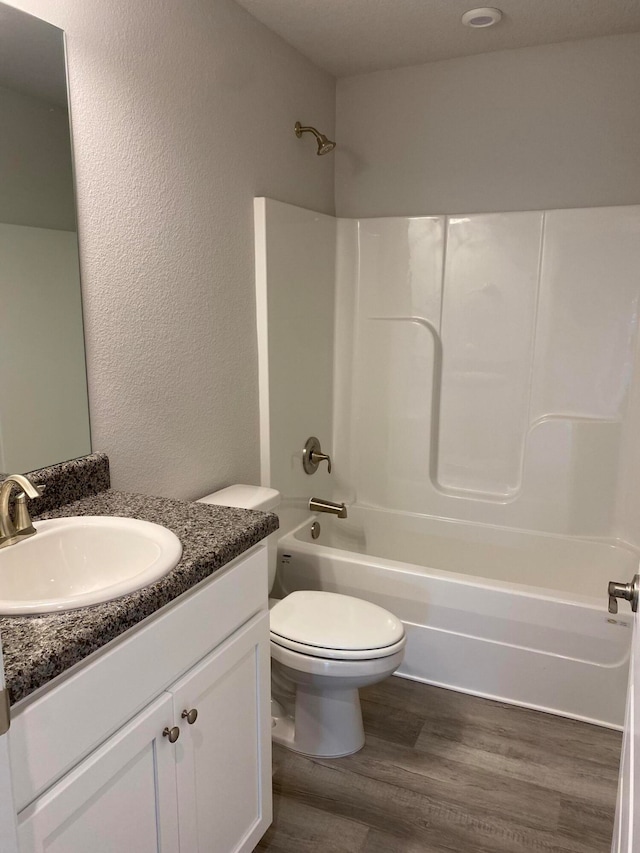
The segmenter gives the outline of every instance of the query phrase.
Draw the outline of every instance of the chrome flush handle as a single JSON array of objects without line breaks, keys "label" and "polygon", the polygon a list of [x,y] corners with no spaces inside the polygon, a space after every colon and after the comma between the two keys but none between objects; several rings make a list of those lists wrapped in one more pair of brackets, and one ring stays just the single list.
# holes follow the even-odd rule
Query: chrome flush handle
[{"label": "chrome flush handle", "polygon": [[638,603],[640,595],[640,574],[636,574],[631,582],[625,584],[613,581],[609,582],[608,587],[609,602],[608,609],[610,613],[615,614],[618,612],[618,604],[617,599],[620,598],[630,602],[632,611],[635,613],[638,609]]}]

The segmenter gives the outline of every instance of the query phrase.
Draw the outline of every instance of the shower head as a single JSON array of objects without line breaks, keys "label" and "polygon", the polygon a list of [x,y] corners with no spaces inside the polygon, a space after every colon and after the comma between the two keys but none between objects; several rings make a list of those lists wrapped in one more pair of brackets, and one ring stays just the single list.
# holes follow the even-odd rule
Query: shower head
[{"label": "shower head", "polygon": [[336,143],[330,140],[325,136],[321,133],[318,143],[318,148],[317,155],[323,155],[330,152],[334,150],[336,146]]},{"label": "shower head", "polygon": [[316,138],[318,147],[317,154],[318,156],[326,154],[332,151],[336,147],[336,143],[330,140],[323,134],[313,127],[303,127],[300,122],[296,122],[294,129],[296,135],[299,139],[304,132],[311,132]]}]

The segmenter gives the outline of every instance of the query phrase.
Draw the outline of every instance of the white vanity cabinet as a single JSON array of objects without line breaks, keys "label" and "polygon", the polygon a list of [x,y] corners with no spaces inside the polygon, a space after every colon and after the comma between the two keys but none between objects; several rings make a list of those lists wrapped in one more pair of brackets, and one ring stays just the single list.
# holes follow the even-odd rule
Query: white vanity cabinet
[{"label": "white vanity cabinet", "polygon": [[162,734],[163,726],[171,719],[172,707],[171,695],[163,695],[67,775],[49,791],[20,813],[18,823],[19,853],[105,853],[109,851],[135,851],[139,853],[178,851],[177,794],[173,748]]},{"label": "white vanity cabinet", "polygon": [[268,826],[271,818],[264,822],[263,792],[271,789],[271,726],[269,668],[269,616],[266,612],[241,630],[225,647],[210,655],[171,688],[175,717],[184,720],[183,714],[197,711],[195,722],[182,727],[176,750],[180,850],[201,853],[251,853]]},{"label": "white vanity cabinet", "polygon": [[[271,821],[271,748],[269,618],[267,607],[265,547],[259,546],[173,605],[167,612],[21,712],[12,724],[14,785],[19,809],[26,798],[38,792],[18,813],[19,853],[214,853],[251,853]],[[113,706],[119,718],[155,683],[161,688],[153,698],[85,755],[87,745],[109,722],[100,701],[105,697],[104,685],[97,691],[101,676],[113,678],[118,671]],[[48,719],[50,746],[33,725]],[[72,760],[75,715],[75,763],[60,776],[60,770]],[[56,716],[62,710],[61,699],[66,710],[57,733]],[[172,743],[166,734],[177,727],[180,736]],[[177,671],[179,659],[190,661],[190,667]],[[44,756],[33,751],[44,747]]]}]

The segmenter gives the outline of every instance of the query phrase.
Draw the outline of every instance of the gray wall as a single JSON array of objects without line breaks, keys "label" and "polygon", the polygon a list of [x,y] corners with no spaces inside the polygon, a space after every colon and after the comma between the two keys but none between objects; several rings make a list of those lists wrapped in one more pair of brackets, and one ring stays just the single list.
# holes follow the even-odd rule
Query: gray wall
[{"label": "gray wall", "polygon": [[2,169],[0,200],[0,222],[61,230],[76,230],[68,113],[61,106],[0,86],[0,162]]},{"label": "gray wall", "polygon": [[341,79],[337,88],[336,206],[339,216],[367,217],[390,215],[479,212],[629,204],[640,202],[640,33],[475,56]]},{"label": "gray wall", "polygon": [[332,78],[309,63],[230,0],[111,0],[17,0],[14,5],[66,29],[69,64],[93,448],[110,454],[114,487],[187,499],[231,482],[258,482],[258,410],[253,251],[252,198],[262,195],[333,213],[333,157],[317,158],[310,140],[297,140],[292,130],[294,121],[313,122],[330,135],[334,133],[335,85]]}]

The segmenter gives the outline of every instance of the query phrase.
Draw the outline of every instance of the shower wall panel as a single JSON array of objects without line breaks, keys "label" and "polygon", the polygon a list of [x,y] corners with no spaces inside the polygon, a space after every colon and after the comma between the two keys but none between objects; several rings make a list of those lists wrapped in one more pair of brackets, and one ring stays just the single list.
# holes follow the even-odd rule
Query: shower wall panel
[{"label": "shower wall panel", "polygon": [[334,289],[336,246],[336,218],[260,197],[254,204],[256,247],[256,294],[260,384],[261,470],[262,484],[278,489],[289,503],[304,507],[313,492],[322,497],[331,497],[332,480],[324,463],[312,477],[303,472],[302,451],[308,437],[317,436],[326,452],[332,452],[334,317]]},{"label": "shower wall panel", "polygon": [[532,421],[554,414],[570,417],[618,421],[623,417],[627,399],[637,326],[638,300],[640,293],[640,242],[639,207],[549,211],[546,215],[544,247],[542,258],[540,304],[533,383]]},{"label": "shower wall panel", "polygon": [[523,451],[529,418],[530,380],[534,341],[539,262],[543,217],[540,212],[451,217],[448,221],[446,261],[443,294],[442,337],[444,342],[440,437],[437,455],[437,484],[442,490],[494,499],[508,498],[518,493],[522,484]]},{"label": "shower wall panel", "polygon": [[[340,220],[269,200],[256,200],[256,227],[263,481],[282,490],[286,506],[303,508],[311,494],[408,512],[559,534],[623,538],[640,545],[640,360],[637,329],[640,288],[640,206],[500,214]],[[317,434],[335,462],[330,477],[324,466],[311,478],[302,471],[301,448],[310,434]]]},{"label": "shower wall panel", "polygon": [[[368,287],[358,288],[356,300],[355,358],[351,367],[344,361],[350,345],[338,347],[336,362],[339,373],[351,369],[354,375],[350,427],[356,433],[349,452],[359,499],[375,503],[386,493],[393,503],[412,498],[409,492],[413,483],[419,484],[430,479],[432,422],[439,400],[440,364],[440,342],[439,335],[443,262],[443,219],[435,216],[405,219],[364,220],[358,223],[359,280],[367,281]],[[340,452],[340,441],[337,435],[337,457],[341,463],[347,454]],[[338,287],[353,287],[353,281],[338,281]],[[387,407],[385,418],[380,417],[381,399]]]},{"label": "shower wall panel", "polygon": [[[621,441],[628,447],[631,441],[628,405],[630,383],[640,381],[634,370],[640,287],[640,206],[583,210],[362,220],[349,232],[358,240],[354,279],[338,276],[338,303],[351,317],[340,316],[336,345],[336,375],[352,374],[349,395],[337,393],[336,458],[348,459],[353,496],[362,503],[420,513],[565,534],[611,536],[621,533],[615,510],[627,473],[620,461]],[[355,298],[345,296],[349,287],[356,290]]]}]

